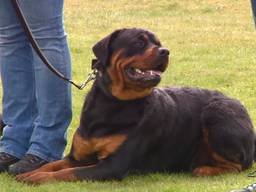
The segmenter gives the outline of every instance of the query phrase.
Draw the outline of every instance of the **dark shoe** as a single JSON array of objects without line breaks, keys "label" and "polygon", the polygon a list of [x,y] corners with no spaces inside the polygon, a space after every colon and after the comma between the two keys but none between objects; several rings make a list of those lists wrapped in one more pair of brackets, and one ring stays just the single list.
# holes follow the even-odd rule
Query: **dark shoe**
[{"label": "dark shoe", "polygon": [[19,161],[19,159],[9,154],[4,152],[0,152],[0,172],[4,172],[7,171],[9,166]]},{"label": "dark shoe", "polygon": [[9,173],[15,175],[24,173],[32,171],[39,168],[40,167],[44,165],[48,162],[35,155],[30,154],[26,154],[21,160],[14,164],[10,166],[9,167]]}]

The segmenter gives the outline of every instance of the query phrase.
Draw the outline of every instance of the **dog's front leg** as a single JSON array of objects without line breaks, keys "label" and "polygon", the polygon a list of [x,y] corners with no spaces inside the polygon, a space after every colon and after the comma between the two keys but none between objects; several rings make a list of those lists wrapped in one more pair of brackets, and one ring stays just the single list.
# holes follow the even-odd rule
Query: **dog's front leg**
[{"label": "dog's front leg", "polygon": [[52,181],[70,181],[93,180],[121,180],[127,173],[133,160],[140,155],[142,145],[141,144],[142,139],[137,138],[137,140],[133,139],[126,142],[113,154],[107,158],[95,165],[71,168],[69,168],[54,172],[37,172],[34,174],[23,178],[19,180],[19,181],[31,184],[39,184]]},{"label": "dog's front leg", "polygon": [[111,170],[111,167],[104,167],[100,165],[95,165],[97,166],[81,167],[69,168],[54,172],[37,172],[34,174],[27,177],[24,177],[18,181],[30,184],[40,184],[48,182],[59,181],[71,181],[92,180],[97,180],[118,179],[117,175],[121,174],[120,170],[119,169],[119,174],[117,170]]},{"label": "dog's front leg", "polygon": [[[116,159],[106,159],[96,165],[80,167],[70,168],[63,169],[55,172],[35,172],[34,174],[19,178],[19,181],[31,184],[39,184],[47,182],[58,181],[71,181],[92,180],[105,180],[122,179],[125,175],[128,170],[128,166],[129,162],[127,160],[123,160],[118,158]],[[122,161],[122,162],[119,162],[118,159],[121,161]]]},{"label": "dog's front leg", "polygon": [[52,172],[57,171],[63,169],[70,168],[68,167],[73,167],[73,165],[71,161],[67,158],[64,159],[60,160],[49,163],[33,171],[17,175],[16,178],[17,181],[22,181],[24,177],[25,178],[40,172]]}]

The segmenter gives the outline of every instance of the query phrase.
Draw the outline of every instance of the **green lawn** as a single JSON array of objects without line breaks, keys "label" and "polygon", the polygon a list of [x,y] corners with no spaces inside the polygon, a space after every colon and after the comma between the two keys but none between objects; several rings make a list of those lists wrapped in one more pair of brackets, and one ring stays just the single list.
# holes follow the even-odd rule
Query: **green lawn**
[{"label": "green lawn", "polygon": [[[174,85],[203,87],[213,89],[217,89],[232,97],[238,98],[247,108],[255,124],[256,120],[256,55],[256,32],[254,28],[249,1],[238,0],[119,0],[65,0],[65,20],[73,62],[73,79],[81,83],[90,71],[91,60],[93,57],[91,48],[97,41],[117,28],[130,27],[139,27],[146,28],[156,33],[164,45],[171,50],[171,64],[160,85]],[[0,175],[0,192],[31,191],[39,192],[58,191],[64,192],[97,191],[107,192],[122,191],[127,192],[131,191],[138,192],[184,192],[226,192],[232,189],[238,189],[251,183],[256,179],[246,177],[246,173],[254,170],[252,169],[246,172],[209,178],[195,178],[188,174],[154,174],[143,176],[129,176],[121,182],[96,182],[62,183],[47,184],[36,187],[28,186],[15,182],[13,178],[5,174]],[[84,91],[73,89],[73,120],[69,129],[69,141],[66,152],[68,152],[71,142],[71,137],[78,124],[80,112],[88,88]]]}]

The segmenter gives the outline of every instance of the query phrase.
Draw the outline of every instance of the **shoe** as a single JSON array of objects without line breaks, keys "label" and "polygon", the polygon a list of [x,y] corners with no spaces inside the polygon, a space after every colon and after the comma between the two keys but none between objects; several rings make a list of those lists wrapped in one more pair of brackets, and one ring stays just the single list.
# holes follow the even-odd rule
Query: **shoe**
[{"label": "shoe", "polygon": [[8,171],[8,167],[13,164],[19,161],[19,159],[9,154],[4,152],[0,152],[0,172],[3,172]]},{"label": "shoe", "polygon": [[23,158],[16,163],[9,166],[9,168],[8,172],[13,175],[21,174],[24,173],[32,171],[39,168],[40,167],[48,163],[48,161],[46,161],[43,159],[35,155],[30,154],[26,154]]}]

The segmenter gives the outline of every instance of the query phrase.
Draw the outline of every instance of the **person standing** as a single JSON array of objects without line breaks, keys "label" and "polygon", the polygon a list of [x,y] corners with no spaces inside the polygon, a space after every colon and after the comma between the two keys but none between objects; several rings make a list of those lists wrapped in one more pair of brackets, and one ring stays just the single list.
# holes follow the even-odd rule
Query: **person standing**
[{"label": "person standing", "polygon": [[[9,0],[0,0],[0,64],[3,93],[2,105],[3,115],[3,121],[5,125],[0,142],[0,172],[7,171],[12,174],[18,174],[34,170],[47,163],[62,158],[63,152],[66,145],[66,132],[72,118],[71,103],[71,86],[57,77],[51,72],[45,66],[33,50],[18,20],[15,12]],[[43,52],[51,63],[62,73],[67,77],[71,79],[71,66],[70,55],[63,24],[63,8],[64,0],[45,0],[41,1],[29,0],[19,0],[20,7],[24,14],[35,38]]]}]

